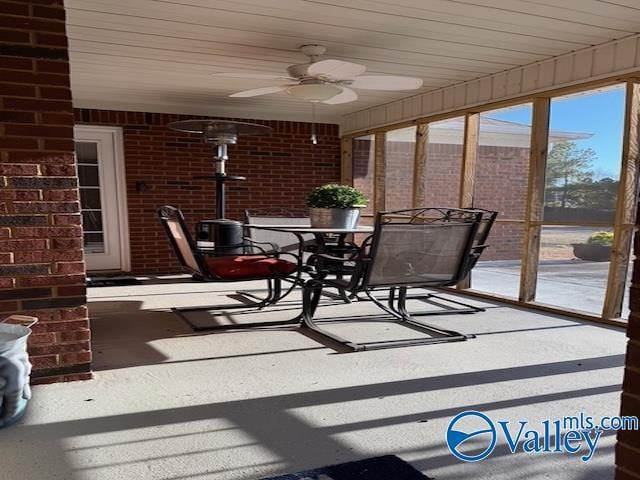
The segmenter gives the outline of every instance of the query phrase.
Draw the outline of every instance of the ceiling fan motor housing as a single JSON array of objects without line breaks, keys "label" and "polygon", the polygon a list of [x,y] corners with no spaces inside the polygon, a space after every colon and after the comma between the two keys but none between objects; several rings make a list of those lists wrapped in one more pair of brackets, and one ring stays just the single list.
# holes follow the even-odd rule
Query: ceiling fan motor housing
[{"label": "ceiling fan motor housing", "polygon": [[309,63],[302,64],[298,64],[287,67],[287,71],[290,76],[298,79],[307,76],[308,69],[311,64]]},{"label": "ceiling fan motor housing", "polygon": [[321,45],[315,44],[307,44],[300,47],[301,52],[307,56],[313,58],[314,57],[318,57],[322,55],[326,52],[326,47]]}]

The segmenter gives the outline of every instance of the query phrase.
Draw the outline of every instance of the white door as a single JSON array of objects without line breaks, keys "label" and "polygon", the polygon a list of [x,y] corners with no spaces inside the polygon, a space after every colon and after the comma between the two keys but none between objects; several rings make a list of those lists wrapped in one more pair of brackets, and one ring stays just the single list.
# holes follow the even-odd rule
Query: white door
[{"label": "white door", "polygon": [[76,126],[74,130],[84,237],[85,260],[89,271],[110,270],[129,271],[130,267],[123,150],[121,129],[117,127],[87,126]]}]

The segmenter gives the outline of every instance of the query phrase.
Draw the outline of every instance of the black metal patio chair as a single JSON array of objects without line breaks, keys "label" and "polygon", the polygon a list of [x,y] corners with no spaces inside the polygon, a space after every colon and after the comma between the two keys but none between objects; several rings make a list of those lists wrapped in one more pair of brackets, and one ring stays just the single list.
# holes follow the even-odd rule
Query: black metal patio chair
[{"label": "black metal patio chair", "polygon": [[[315,264],[317,257],[311,254],[320,252],[352,259],[359,250],[358,246],[337,235],[324,235],[320,238],[313,234],[288,232],[275,229],[260,229],[252,228],[252,225],[305,226],[310,226],[310,218],[307,210],[303,208],[291,208],[274,207],[270,208],[245,209],[245,223],[249,238],[262,242],[278,244],[280,251],[296,251],[308,268],[307,271],[312,274],[322,269],[323,275],[335,275],[339,278],[350,273],[350,269],[343,262],[339,264],[324,260],[321,268]],[[338,295],[328,292],[324,292],[327,297],[343,300],[349,304],[349,298],[340,291]],[[254,291],[240,291],[244,296],[255,297]]]},{"label": "black metal patio chair", "polygon": [[[463,211],[479,213],[481,216],[473,241],[473,245],[465,263],[460,281],[465,280],[477,263],[481,255],[488,246],[487,240],[493,226],[498,215],[498,212],[476,208],[460,209],[438,208],[433,210],[444,212],[443,222],[449,219],[455,219],[459,211]],[[418,299],[425,302],[442,306],[447,303],[463,308],[458,308],[454,311],[448,309],[445,311],[435,311],[431,310],[423,311],[413,311],[411,316],[432,315],[455,313],[473,313],[485,311],[484,308],[476,306],[448,298],[436,293],[428,292],[422,292],[407,295],[406,299]],[[389,296],[394,296],[396,293],[393,287],[389,292]],[[404,289],[406,295],[406,287],[400,287]]]},{"label": "black metal patio chair", "polygon": [[[273,207],[275,208],[245,209],[245,223],[248,235],[251,240],[275,244],[279,246],[279,250],[285,252],[294,251],[300,254],[304,247],[314,244],[314,236],[310,234],[306,234],[298,235],[291,233],[273,230],[251,228],[251,224],[258,225],[308,226],[310,223],[310,219],[306,210],[304,209]],[[302,239],[303,245],[300,245]]]},{"label": "black metal patio chair", "polygon": [[[316,278],[306,281],[303,293],[303,325],[355,351],[421,344],[426,344],[466,340],[472,336],[430,325],[416,319],[407,309],[407,289],[415,287],[441,287],[455,285],[467,275],[470,268],[475,264],[474,257],[480,254],[484,246],[479,244],[477,235],[484,218],[483,212],[477,210],[428,208],[377,213],[373,235],[363,244],[360,255],[352,260],[355,264],[353,275],[348,279]],[[392,316],[392,320],[427,335],[417,338],[356,343],[329,332],[320,326],[314,318],[322,291],[326,287],[336,287],[352,293],[363,293],[381,309]],[[444,309],[434,311],[428,314],[471,313],[478,310]],[[372,294],[377,290],[390,290],[386,303]],[[349,260],[320,254],[319,257],[336,262]],[[337,319],[341,322],[356,319]]]},{"label": "black metal patio chair", "polygon": [[[178,315],[195,330],[223,330],[294,324],[299,322],[298,318],[289,320],[239,324],[207,326],[203,327],[193,323],[184,313],[207,310],[220,310],[256,308],[260,309],[274,304],[289,294],[294,287],[301,284],[302,260],[300,256],[289,252],[281,252],[277,245],[272,243],[258,242],[245,237],[242,244],[229,246],[230,251],[237,252],[239,248],[243,254],[209,256],[198,249],[188,229],[183,215],[179,209],[168,204],[156,210],[173,249],[181,265],[189,272],[197,275],[205,281],[214,282],[237,282],[253,280],[265,280],[267,284],[267,296],[255,302],[226,305],[215,305],[173,308],[171,310]],[[292,283],[289,289],[282,289],[282,280]],[[280,257],[286,254],[291,261]]]}]

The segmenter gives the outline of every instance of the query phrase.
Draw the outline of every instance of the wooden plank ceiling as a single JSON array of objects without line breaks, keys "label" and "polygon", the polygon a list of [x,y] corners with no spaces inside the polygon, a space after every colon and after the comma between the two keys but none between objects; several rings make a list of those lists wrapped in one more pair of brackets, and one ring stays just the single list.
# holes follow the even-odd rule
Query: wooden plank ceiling
[{"label": "wooden plank ceiling", "polygon": [[389,92],[359,91],[359,101],[341,105],[320,105],[317,110],[318,120],[339,122],[342,115],[426,91],[469,80],[627,36],[640,31],[640,2],[634,0],[392,0],[66,0],[74,102],[76,106],[141,111],[169,112],[271,119],[310,120],[310,105],[285,93],[253,98],[228,98],[233,91],[269,86],[271,81],[216,78],[210,74],[218,72],[285,73],[286,66],[307,60],[297,49],[302,44],[317,43],[327,46],[326,57],[366,64],[368,73],[418,76],[425,82],[421,90],[410,92]]}]

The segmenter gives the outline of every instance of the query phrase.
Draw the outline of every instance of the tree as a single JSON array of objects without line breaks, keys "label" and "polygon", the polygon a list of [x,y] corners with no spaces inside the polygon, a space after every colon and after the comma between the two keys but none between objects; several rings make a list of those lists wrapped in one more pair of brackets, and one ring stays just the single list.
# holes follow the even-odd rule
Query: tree
[{"label": "tree", "polygon": [[548,191],[555,191],[559,193],[560,199],[551,200],[554,203],[559,202],[561,207],[567,207],[570,200],[571,186],[577,184],[592,183],[594,174],[592,170],[593,162],[596,157],[596,153],[590,148],[580,148],[573,142],[555,143],[549,153],[547,158],[546,185]]}]

